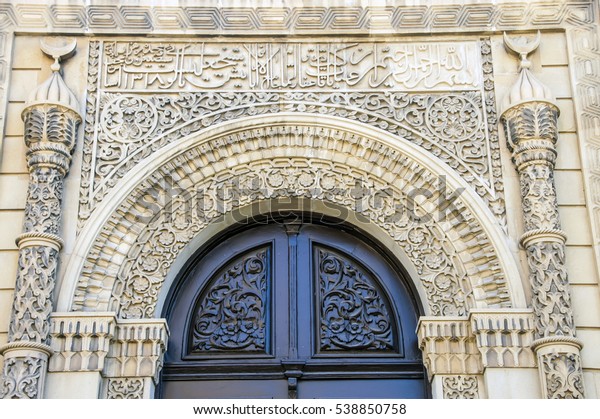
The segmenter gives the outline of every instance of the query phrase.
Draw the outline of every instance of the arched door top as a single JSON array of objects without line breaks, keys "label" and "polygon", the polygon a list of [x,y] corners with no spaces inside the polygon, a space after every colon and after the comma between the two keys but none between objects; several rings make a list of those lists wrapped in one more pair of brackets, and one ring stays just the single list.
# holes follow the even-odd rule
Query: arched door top
[{"label": "arched door top", "polygon": [[[106,199],[96,211],[79,238],[78,256],[71,259],[59,300],[59,309],[86,310],[115,310],[123,317],[154,317],[162,286],[179,254],[202,231],[220,229],[214,223],[228,214],[259,201],[264,202],[282,197],[299,198],[343,209],[366,220],[371,228],[388,235],[403,254],[422,291],[422,299],[428,315],[462,315],[471,307],[508,307],[525,305],[516,265],[493,215],[484,203],[452,169],[409,142],[382,131],[340,118],[297,114],[281,114],[276,116],[245,119],[215,127],[166,147],[163,153],[137,166],[114,191],[112,199]],[[203,190],[202,208],[196,207],[196,219],[191,225],[182,225],[176,216],[180,209],[174,207],[169,219],[147,216],[148,207],[139,206],[148,190],[163,193],[168,187],[187,197]],[[456,191],[462,191],[452,202],[455,210],[446,219],[397,217],[395,200],[405,201],[416,193],[423,196],[413,200],[415,215],[426,215],[435,210],[441,192],[450,195]],[[219,190],[233,192],[221,199]],[[368,194],[359,198],[361,186]],[[509,286],[508,278],[516,282]]]},{"label": "arched door top", "polygon": [[361,397],[427,397],[424,371],[415,331],[420,314],[409,283],[385,258],[386,251],[364,241],[358,235],[345,232],[342,224],[337,227],[284,221],[267,225],[256,224],[244,231],[219,239],[216,245],[207,244],[193,257],[175,282],[163,314],[172,330],[165,360],[160,394],[164,397],[222,398],[259,397],[348,397],[358,384],[369,384],[360,390]]}]

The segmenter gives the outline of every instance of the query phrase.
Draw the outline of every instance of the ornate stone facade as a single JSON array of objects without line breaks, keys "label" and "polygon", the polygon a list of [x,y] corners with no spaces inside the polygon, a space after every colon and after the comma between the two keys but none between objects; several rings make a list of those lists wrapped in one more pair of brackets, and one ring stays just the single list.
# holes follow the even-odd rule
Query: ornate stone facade
[{"label": "ornate stone facade", "polygon": [[[600,117],[597,104],[599,53],[598,4],[592,1],[518,2],[446,4],[441,0],[422,5],[309,7],[293,0],[281,7],[187,5],[164,7],[145,0],[114,5],[95,0],[46,5],[15,1],[0,6],[0,108],[0,127],[5,133],[0,180],[13,172],[5,167],[14,154],[27,161],[27,182],[22,234],[17,237],[18,252],[0,244],[0,263],[13,250],[17,281],[0,279],[0,304],[11,301],[11,319],[0,333],[0,353],[4,358],[0,393],[7,398],[55,397],[44,382],[63,379],[92,383],[87,397],[150,398],[158,384],[169,333],[163,317],[170,288],[190,255],[245,216],[262,216],[290,202],[326,216],[346,214],[353,229],[364,230],[402,263],[423,309],[417,333],[433,396],[445,398],[519,397],[510,388],[533,397],[570,398],[600,397],[594,343],[600,333],[598,286],[598,191]],[[212,285],[253,291],[261,304],[238,297],[199,296],[192,336],[194,352],[237,345],[264,352],[269,299],[262,270],[243,272],[257,277],[253,284],[216,276]],[[320,272],[337,276],[370,313],[353,318],[337,309],[326,289],[316,296],[333,317],[322,316],[316,344],[324,354],[350,345],[357,351],[393,351],[396,333],[385,320],[394,310],[367,272],[360,269]],[[70,33],[78,46],[66,39],[46,40],[41,49],[55,59],[49,79],[34,90],[23,111],[24,126],[15,126],[20,91],[38,64],[19,63],[26,49],[17,47],[26,34]],[[218,310],[235,298],[237,307],[228,319],[251,318],[255,326],[244,341],[230,342]],[[367,332],[336,340],[327,325],[345,320]],[[288,376],[290,394],[298,397],[296,376]],[[578,211],[585,233],[573,226],[573,212]],[[15,211],[0,192],[0,210]],[[321,257],[339,261],[335,253],[325,250]],[[520,55],[519,72],[510,51]],[[25,149],[12,145],[22,135]],[[14,296],[2,297],[14,285]],[[248,306],[264,308],[248,314]]]}]

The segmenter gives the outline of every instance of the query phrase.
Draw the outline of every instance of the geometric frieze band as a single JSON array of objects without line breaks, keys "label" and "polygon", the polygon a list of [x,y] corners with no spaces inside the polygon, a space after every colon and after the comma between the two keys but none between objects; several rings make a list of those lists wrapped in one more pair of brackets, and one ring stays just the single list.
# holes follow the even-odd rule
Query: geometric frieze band
[{"label": "geometric frieze band", "polygon": [[344,6],[324,7],[302,7],[300,2],[291,2],[290,7],[276,7],[265,1],[266,7],[242,7],[233,2],[225,2],[219,7],[211,7],[202,5],[167,7],[146,2],[123,1],[116,4],[98,1],[61,3],[57,4],[33,4],[26,0],[17,0],[9,4],[0,5],[0,27],[5,28],[17,27],[22,30],[33,31],[57,31],[86,34],[109,33],[200,33],[211,34],[262,33],[278,33],[289,31],[299,34],[313,34],[317,31],[328,33],[341,30],[345,32],[371,34],[374,30],[389,33],[425,32],[463,28],[473,30],[488,30],[492,27],[498,30],[506,30],[521,26],[537,28],[557,25],[590,23],[594,18],[592,0],[578,1],[487,2],[483,1],[476,4],[447,4],[443,1],[433,1],[427,3],[361,7],[359,2],[352,2]]}]

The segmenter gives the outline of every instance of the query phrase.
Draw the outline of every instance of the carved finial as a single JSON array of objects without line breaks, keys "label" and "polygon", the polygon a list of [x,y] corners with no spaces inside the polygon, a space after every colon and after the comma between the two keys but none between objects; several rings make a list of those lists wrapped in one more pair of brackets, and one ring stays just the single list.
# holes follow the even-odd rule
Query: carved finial
[{"label": "carved finial", "polygon": [[55,61],[51,66],[51,70],[57,73],[60,69],[60,60],[68,58],[73,55],[78,44],[74,38],[56,37],[45,37],[40,40],[40,49],[46,54],[52,57]]},{"label": "carved finial", "polygon": [[54,104],[63,106],[72,110],[79,115],[79,103],[77,99],[65,83],[60,74],[60,61],[65,59],[73,55],[76,49],[77,43],[73,38],[55,37],[45,37],[40,42],[40,47],[43,52],[52,57],[56,61],[51,65],[52,74],[46,81],[41,84],[30,94],[21,117],[25,118],[29,108],[42,104]]},{"label": "carved finial", "polygon": [[504,32],[504,42],[507,49],[519,55],[521,60],[519,64],[519,77],[505,96],[502,105],[502,115],[510,108],[529,102],[545,102],[551,104],[556,108],[555,99],[550,89],[534,76],[530,68],[532,63],[528,60],[528,56],[539,47],[541,39],[541,34],[539,30],[533,40],[529,37],[523,36],[511,38]]},{"label": "carved finial", "polygon": [[504,43],[507,49],[519,55],[521,60],[520,63],[520,69],[527,69],[531,67],[531,63],[527,58],[529,54],[536,50],[539,46],[541,38],[541,34],[539,30],[536,35],[535,39],[531,40],[528,36],[520,36],[513,38],[509,37],[504,31]]}]

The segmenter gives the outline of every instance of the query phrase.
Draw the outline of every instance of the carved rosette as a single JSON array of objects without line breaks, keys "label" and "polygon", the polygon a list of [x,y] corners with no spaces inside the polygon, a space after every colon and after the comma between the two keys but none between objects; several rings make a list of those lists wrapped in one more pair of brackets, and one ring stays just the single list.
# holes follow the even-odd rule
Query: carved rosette
[{"label": "carved rosette", "polygon": [[5,358],[0,395],[4,398],[39,398],[43,396],[43,385],[47,367],[49,348],[49,317],[52,310],[52,293],[55,286],[59,252],[63,244],[59,234],[64,178],[68,172],[81,118],[77,110],[77,100],[67,87],[60,74],[59,58],[71,54],[77,45],[73,42],[45,39],[41,46],[44,51],[55,58],[52,75],[32,93],[22,114],[24,122],[24,138],[27,149],[27,162],[30,173],[23,232],[16,240],[19,250],[17,279],[8,337],[10,343],[0,349]]},{"label": "carved rosette", "polygon": [[558,119],[559,111],[549,89],[533,76],[527,56],[539,46],[540,34],[533,42],[520,42],[505,36],[506,47],[519,54],[521,58],[519,78],[506,97],[502,119],[512,157],[519,175],[525,230],[520,242],[526,250],[532,294],[532,305],[535,315],[535,334],[537,339],[532,345],[537,354],[544,395],[548,398],[583,398],[582,375],[579,351],[582,345],[575,337],[575,328],[570,297],[570,291],[565,264],[565,234],[561,228],[554,178],[554,167],[557,155],[556,144],[558,137]]}]

